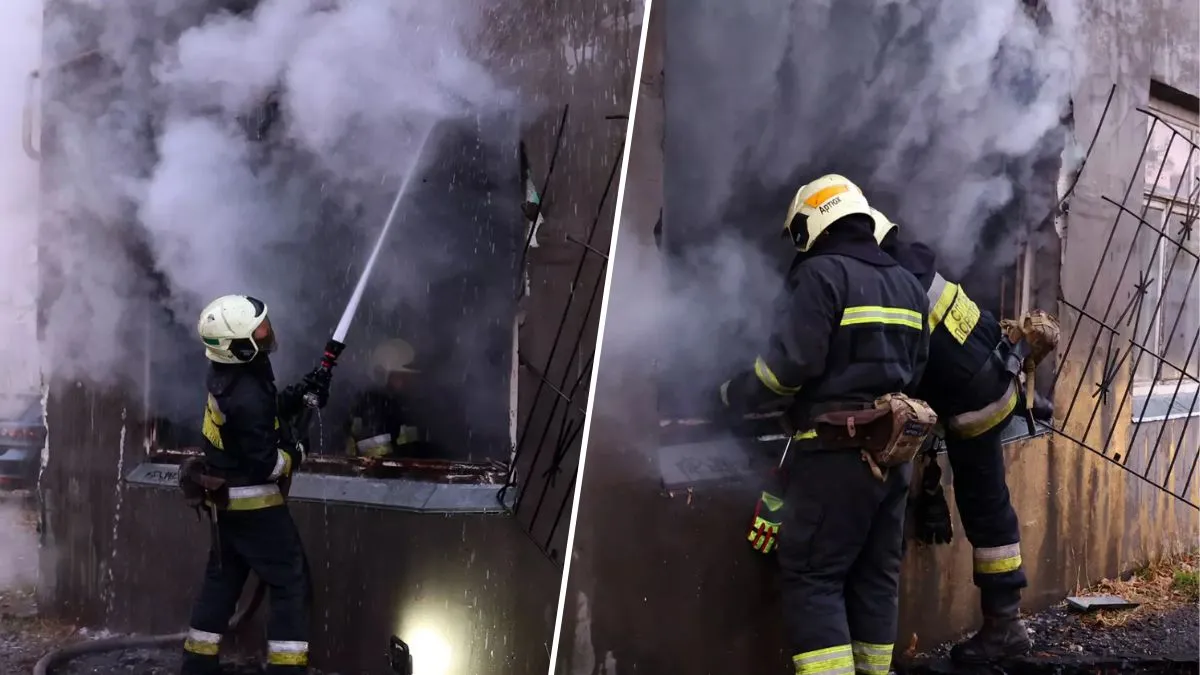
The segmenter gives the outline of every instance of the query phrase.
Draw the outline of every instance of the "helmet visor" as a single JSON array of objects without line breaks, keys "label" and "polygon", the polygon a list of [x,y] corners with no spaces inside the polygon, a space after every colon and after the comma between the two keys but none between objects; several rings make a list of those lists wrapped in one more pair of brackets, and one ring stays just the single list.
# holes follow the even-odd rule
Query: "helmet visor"
[{"label": "helmet visor", "polygon": [[269,316],[252,332],[252,339],[259,353],[271,353],[276,349],[277,343],[276,337]]}]

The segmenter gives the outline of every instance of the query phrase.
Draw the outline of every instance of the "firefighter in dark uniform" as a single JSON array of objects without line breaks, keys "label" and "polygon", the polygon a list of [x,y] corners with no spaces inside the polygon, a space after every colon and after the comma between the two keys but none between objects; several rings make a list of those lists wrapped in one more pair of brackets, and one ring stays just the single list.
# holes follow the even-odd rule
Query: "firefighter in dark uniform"
[{"label": "firefighter in dark uniform", "polygon": [[431,453],[423,428],[417,422],[417,415],[413,408],[410,388],[414,377],[419,371],[412,367],[416,355],[412,346],[404,340],[395,339],[382,342],[372,353],[371,373],[374,384],[357,397],[352,407],[348,438],[348,451],[351,455],[378,458],[394,455],[402,455],[407,458],[420,458]]},{"label": "firefighter in dark uniform", "polygon": [[1018,518],[1012,505],[1007,484],[1001,434],[1010,417],[1024,402],[1015,371],[998,349],[1005,339],[999,322],[987,311],[979,309],[958,284],[947,281],[936,270],[934,252],[923,244],[898,241],[896,225],[875,211],[876,237],[884,250],[920,280],[928,297],[931,355],[918,393],[938,412],[945,434],[947,453],[952,471],[955,497],[966,535],[973,548],[974,583],[980,588],[983,627],[971,638],[953,648],[951,656],[962,663],[979,663],[1026,653],[1031,649],[1030,637],[1018,614],[1022,589],[1028,584],[1021,556]]},{"label": "firefighter in dark uniform", "polygon": [[305,393],[314,393],[323,407],[328,394],[329,372],[316,369],[299,384],[277,393],[269,355],[276,343],[265,303],[250,296],[230,295],[214,300],[201,313],[197,329],[212,363],[207,378],[207,402],[203,422],[204,456],[181,467],[181,486],[189,497],[199,492],[211,518],[213,534],[203,585],[193,608],[181,672],[185,675],[213,675],[220,672],[218,657],[220,642],[251,570],[270,590],[270,615],[267,627],[269,675],[307,673],[310,584],[301,538],[288,510],[280,484],[288,481],[303,459],[303,448],[289,431],[292,419],[301,413]]},{"label": "firefighter in dark uniform", "polygon": [[[865,449],[869,432],[820,422],[875,409],[881,399],[913,389],[922,374],[928,347],[925,294],[918,281],[881,250],[874,238],[869,206],[860,189],[844,177],[829,174],[799,189],[785,219],[784,231],[805,258],[790,271],[787,294],[777,303],[774,329],[768,347],[747,370],[721,385],[720,396],[726,415],[739,415],[786,400],[788,420],[799,436],[814,438],[793,443],[788,466],[788,502],[782,506],[778,551],[786,632],[796,674],[888,673],[897,629],[898,593],[905,509],[912,464],[905,460],[884,466]],[[923,442],[934,422],[927,416],[909,441]]]}]

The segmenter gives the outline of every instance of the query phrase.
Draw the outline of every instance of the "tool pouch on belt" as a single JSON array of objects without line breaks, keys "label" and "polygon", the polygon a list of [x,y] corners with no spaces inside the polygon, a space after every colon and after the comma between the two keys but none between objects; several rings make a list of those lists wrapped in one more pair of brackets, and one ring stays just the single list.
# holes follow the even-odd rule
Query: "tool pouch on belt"
[{"label": "tool pouch on belt", "polygon": [[209,501],[218,508],[224,508],[228,506],[228,488],[224,479],[209,474],[204,459],[193,457],[186,460],[180,467],[179,484],[184,496],[185,502],[189,507],[200,509],[206,506],[205,501]]},{"label": "tool pouch on belt", "polygon": [[919,452],[937,422],[937,415],[926,402],[897,393],[878,398],[873,405],[857,410],[842,410],[827,412],[814,416],[813,421],[819,441],[824,447],[860,449],[863,457],[877,478],[884,479],[883,470],[910,462]]}]

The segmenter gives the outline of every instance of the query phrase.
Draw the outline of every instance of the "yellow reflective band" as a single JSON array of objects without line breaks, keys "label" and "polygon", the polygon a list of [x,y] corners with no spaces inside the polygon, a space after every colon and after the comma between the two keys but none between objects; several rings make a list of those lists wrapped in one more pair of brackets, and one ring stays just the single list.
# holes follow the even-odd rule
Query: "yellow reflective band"
[{"label": "yellow reflective band", "polygon": [[202,434],[209,442],[219,450],[224,450],[223,441],[221,434],[220,427],[225,423],[225,418],[212,394],[208,395],[202,423]]},{"label": "yellow reflective band", "polygon": [[388,455],[392,449],[392,436],[389,434],[382,434],[357,441],[356,446],[357,451],[360,456],[379,458]]},{"label": "yellow reflective band", "polygon": [[281,426],[280,421],[278,417],[274,418],[274,429],[276,430],[280,429]]},{"label": "yellow reflective band", "polygon": [[229,504],[227,509],[231,511],[241,511],[256,510],[281,505],[285,502],[277,485],[272,485],[260,485],[241,487],[234,487],[229,489]]},{"label": "yellow reflective band", "polygon": [[417,426],[402,425],[399,430],[398,436],[395,442],[396,445],[402,445],[419,441],[419,430]]},{"label": "yellow reflective band", "polygon": [[219,653],[219,644],[221,640],[221,635],[214,633],[194,629],[190,629],[184,644],[185,651],[196,654],[206,656],[217,656]]},{"label": "yellow reflective band", "polygon": [[806,652],[792,656],[796,675],[854,675],[854,662],[850,644]]},{"label": "yellow reflective band", "polygon": [[1004,546],[974,549],[973,555],[974,563],[974,572],[981,574],[1001,574],[1018,570],[1022,565],[1022,560],[1019,543]]},{"label": "yellow reflective band", "polygon": [[981,313],[976,303],[971,300],[958,284],[947,282],[940,274],[936,274],[926,295],[930,304],[929,319],[929,327],[931,332],[944,322],[946,329],[959,344],[963,344],[978,323]]},{"label": "yellow reflective band", "polygon": [[188,637],[184,644],[184,650],[191,653],[206,656],[219,656],[219,645],[210,643],[196,641]]},{"label": "yellow reflective band", "polygon": [[813,439],[817,437],[817,433],[815,429],[810,430],[802,431],[797,431],[792,437],[793,440],[806,440]]},{"label": "yellow reflective band", "polygon": [[772,512],[780,509],[784,503],[783,499],[768,492],[764,491],[761,494],[761,499],[764,505]]},{"label": "yellow reflective band", "polygon": [[287,666],[306,666],[308,663],[308,653],[279,653],[271,652],[268,657],[268,662],[270,665]]},{"label": "yellow reflective band", "polygon": [[293,666],[306,666],[308,662],[308,643],[301,641],[268,641],[268,661],[270,665]]},{"label": "yellow reflective band", "polygon": [[920,330],[924,329],[921,313],[913,310],[899,308],[876,306],[857,306],[855,307],[847,307],[844,311],[840,325],[877,324],[900,325]]},{"label": "yellow reflective band", "polygon": [[289,474],[291,467],[291,457],[281,449],[277,449],[277,459],[272,472],[267,479],[274,481]]},{"label": "yellow reflective band", "polygon": [[800,390],[800,386],[792,387],[784,386],[769,367],[761,356],[755,359],[754,371],[760,382],[771,391],[781,396],[792,396]]},{"label": "yellow reflective band", "polygon": [[852,649],[855,666],[857,673],[867,673],[873,675],[886,675],[890,670],[894,645],[890,644],[877,644],[852,641]]},{"label": "yellow reflective band", "polygon": [[965,439],[975,438],[992,429],[1006,420],[1015,408],[1019,398],[1016,382],[1011,382],[1004,395],[981,409],[960,414],[949,419],[947,423],[950,429],[958,436]]}]

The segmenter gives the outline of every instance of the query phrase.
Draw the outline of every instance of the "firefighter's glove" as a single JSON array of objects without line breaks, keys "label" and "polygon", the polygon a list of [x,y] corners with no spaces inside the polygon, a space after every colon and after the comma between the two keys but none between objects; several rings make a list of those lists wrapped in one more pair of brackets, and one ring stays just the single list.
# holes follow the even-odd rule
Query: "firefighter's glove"
[{"label": "firefighter's glove", "polygon": [[204,465],[203,460],[197,457],[193,457],[186,460],[181,464],[179,474],[179,486],[183,494],[185,502],[189,507],[198,508],[204,504],[205,491],[197,478],[204,473]]},{"label": "firefighter's glove", "polygon": [[748,536],[748,540],[755,551],[765,554],[773,553],[777,544],[782,510],[784,504],[781,498],[767,491],[763,491],[756,505],[754,517]]},{"label": "firefighter's glove", "polygon": [[300,384],[305,394],[311,394],[316,396],[318,403],[317,408],[324,408],[328,400],[330,385],[332,377],[332,371],[318,366],[303,377]]},{"label": "firefighter's glove", "polygon": [[949,544],[953,537],[953,528],[949,509],[941,483],[942,472],[935,458],[931,458],[922,473],[920,489],[914,500],[914,535],[918,542],[925,544]]}]

